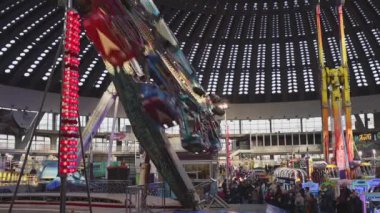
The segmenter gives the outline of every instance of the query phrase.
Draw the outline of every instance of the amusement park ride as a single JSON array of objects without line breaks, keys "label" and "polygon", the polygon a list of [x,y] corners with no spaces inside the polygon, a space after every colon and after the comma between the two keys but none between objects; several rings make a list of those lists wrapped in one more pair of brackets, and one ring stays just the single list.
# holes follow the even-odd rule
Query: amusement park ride
[{"label": "amusement park ride", "polygon": [[216,105],[222,100],[217,96],[207,94],[196,79],[195,72],[180,49],[177,41],[160,15],[158,10],[152,1],[148,0],[134,1],[126,1],[112,0],[108,1],[94,0],[77,1],[76,7],[81,15],[86,34],[100,53],[106,65],[108,71],[112,74],[113,82],[121,102],[131,122],[135,134],[140,143],[164,178],[167,180],[173,191],[184,206],[191,207],[196,206],[197,198],[190,180],[179,164],[178,158],[171,148],[163,131],[166,128],[179,124],[182,146],[187,150],[194,153],[206,152],[217,153],[221,147],[219,139],[219,125],[214,115],[223,115],[224,111]]},{"label": "amusement park ride", "polygon": [[176,40],[164,21],[160,16],[156,6],[150,1],[97,1],[83,1],[77,5],[83,18],[83,22],[87,35],[101,54],[108,68],[114,77],[114,83],[122,102],[127,101],[121,97],[121,88],[128,80],[135,84],[141,99],[144,110],[154,122],[163,128],[167,128],[179,124],[183,147],[191,152],[217,152],[220,148],[220,142],[218,138],[219,126],[213,114],[223,115],[224,111],[216,105],[221,100],[217,95],[207,95],[196,79],[195,72],[180,49]]},{"label": "amusement park ride", "polygon": [[109,1],[93,0],[77,1],[76,7],[81,15],[86,34],[100,53],[103,58],[107,68],[113,77],[113,83],[120,99],[131,122],[135,135],[146,152],[162,175],[169,183],[177,196],[184,206],[192,207],[196,206],[197,199],[190,181],[178,163],[178,158],[170,147],[163,130],[164,129],[179,124],[182,146],[189,151],[195,153],[205,152],[214,153],[218,152],[221,147],[219,139],[219,125],[214,115],[223,115],[224,111],[216,105],[222,100],[217,96],[207,94],[196,79],[195,72],[180,49],[177,41],[167,26],[153,2],[149,0],[133,1],[125,1],[113,0]]},{"label": "amusement park ride", "polygon": [[[333,68],[326,67],[324,60],[324,52],[322,36],[320,2],[318,2],[316,9],[319,55],[319,60],[321,72],[321,90],[322,126],[323,130],[322,134],[325,160],[326,162],[330,163],[329,150],[330,145],[329,140],[329,127],[328,122],[330,108],[332,112],[333,124],[333,135],[335,143],[333,150],[333,154],[336,163],[340,171],[340,175],[342,179],[349,178],[349,164],[354,158],[353,139],[351,119],[351,102],[350,97],[349,74],[348,66],[346,45],[344,29],[343,10],[344,0],[340,0],[337,6],[339,21],[340,48],[341,52],[341,67]],[[342,125],[342,110],[344,113],[346,126],[345,135]]]},{"label": "amusement park ride", "polygon": [[[362,190],[362,185],[369,183],[377,183],[375,177],[371,164],[367,162],[354,160],[354,145],[351,120],[351,108],[349,76],[347,53],[344,29],[343,10],[345,0],[340,0],[336,2],[339,21],[339,30],[341,57],[341,66],[333,68],[326,67],[324,60],[324,52],[322,35],[321,16],[321,6],[319,0],[317,4],[316,9],[319,60],[321,75],[321,99],[322,121],[322,136],[325,161],[314,162],[308,157],[301,159],[296,158],[289,161],[285,167],[279,168],[275,171],[274,175],[277,180],[285,185],[300,183],[304,183],[307,179],[317,183],[328,182],[335,182],[338,194],[340,185],[346,185],[351,188],[357,189],[361,192],[366,192],[366,190]],[[330,145],[329,124],[328,120],[330,115],[333,119],[332,136],[334,142],[332,145],[333,153],[329,151]],[[344,115],[346,128],[344,133],[342,125],[342,115]]]},{"label": "amusement park ride", "polygon": [[[182,147],[192,153],[204,153],[216,154],[222,147],[219,138],[220,128],[215,116],[221,116],[226,112],[218,106],[222,100],[218,95],[207,94],[197,80],[195,71],[182,52],[175,37],[166,24],[152,0],[81,0],[75,1],[69,0],[64,2],[66,10],[65,15],[64,40],[62,47],[64,54],[64,63],[62,75],[61,113],[59,147],[59,175],[61,179],[61,212],[65,212],[65,194],[66,178],[78,169],[80,158],[89,147],[92,137],[97,131],[102,121],[113,104],[119,98],[131,123],[135,135],[146,154],[153,163],[183,206],[194,209],[199,208],[199,197],[189,177],[180,163],[177,155],[170,144],[164,130],[169,127],[179,125]],[[82,134],[79,126],[80,122],[79,111],[79,100],[78,89],[80,40],[81,24],[88,37],[100,54],[113,81],[101,99]],[[9,211],[11,212],[17,190],[16,188],[13,198],[12,204]],[[29,144],[25,158],[25,162],[30,148]]]},{"label": "amusement park ride", "polygon": [[[182,147],[193,153],[206,152],[212,154],[216,153],[221,149],[219,124],[215,116],[222,116],[225,112],[219,105],[222,99],[216,95],[207,94],[197,80],[195,71],[182,52],[176,39],[166,24],[152,0],[79,0],[74,3],[68,0],[66,7],[65,42],[63,46],[65,51],[62,85],[62,101],[61,112],[59,173],[63,177],[76,171],[80,161],[78,156],[83,156],[91,141],[91,136],[95,134],[106,114],[118,96],[132,125],[133,131],[144,150],[184,207],[197,208],[200,200],[191,181],[181,165],[177,155],[171,147],[163,129],[179,125]],[[341,51],[341,67],[330,68],[325,65],[321,23],[320,3],[317,4],[316,11],[320,68],[322,77],[321,92],[323,139],[324,153],[327,170],[332,179],[338,176],[337,167],[340,179],[351,179],[353,173],[350,169],[350,164],[354,159],[348,62],[344,31],[343,12],[344,0],[340,0],[337,7],[339,18],[339,28]],[[87,36],[99,52],[113,81],[101,99],[83,133],[79,127],[78,91],[79,63],[78,57],[81,25],[80,17]],[[311,178],[312,170],[288,170],[281,167],[275,174],[280,178],[293,178],[294,185],[298,178],[304,181]],[[333,149],[334,162],[330,160],[328,119],[330,110],[332,111],[334,144]],[[345,135],[342,126],[342,113],[345,117],[346,128]],[[79,140],[83,146],[78,150]]]}]

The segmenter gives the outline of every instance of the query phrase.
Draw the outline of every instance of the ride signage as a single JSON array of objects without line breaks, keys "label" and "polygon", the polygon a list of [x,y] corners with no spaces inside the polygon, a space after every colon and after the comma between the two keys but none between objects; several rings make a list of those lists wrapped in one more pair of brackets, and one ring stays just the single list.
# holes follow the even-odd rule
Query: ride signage
[{"label": "ride signage", "polygon": [[378,133],[365,133],[355,134],[354,138],[355,142],[366,142],[375,141],[379,140],[380,136],[380,132],[376,132]]}]

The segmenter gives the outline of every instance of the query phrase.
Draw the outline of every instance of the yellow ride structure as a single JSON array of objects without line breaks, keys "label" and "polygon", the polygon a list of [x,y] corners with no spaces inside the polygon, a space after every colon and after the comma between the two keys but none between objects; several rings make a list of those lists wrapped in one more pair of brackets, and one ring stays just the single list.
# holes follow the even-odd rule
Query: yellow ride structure
[{"label": "yellow ride structure", "polygon": [[[349,73],[344,29],[343,10],[344,0],[341,0],[337,6],[339,18],[339,28],[341,57],[341,66],[332,68],[326,66],[324,60],[324,52],[322,34],[320,0],[319,1],[316,7],[316,9],[318,40],[319,61],[321,73],[321,86],[322,130],[322,136],[324,151],[325,161],[330,164],[329,151],[329,130],[328,121],[330,108],[331,108],[334,127],[333,128],[333,136],[335,140],[335,147],[333,147],[333,155],[340,172],[341,179],[348,177],[349,167],[349,162],[353,160],[354,156],[353,145],[353,137],[351,119],[351,103],[350,96]],[[342,111],[344,111],[346,128],[345,135],[342,126]]]}]

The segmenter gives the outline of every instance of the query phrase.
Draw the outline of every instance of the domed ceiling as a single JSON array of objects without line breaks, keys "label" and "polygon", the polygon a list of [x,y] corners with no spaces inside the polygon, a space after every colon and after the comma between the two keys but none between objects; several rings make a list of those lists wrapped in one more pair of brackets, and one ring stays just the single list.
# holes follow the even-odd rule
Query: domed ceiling
[{"label": "domed ceiling", "polygon": [[[157,4],[169,26],[177,37],[183,50],[197,71],[198,78],[207,91],[221,95],[233,103],[247,103],[312,100],[319,98],[320,72],[318,66],[316,32],[315,1],[309,0],[160,0]],[[55,62],[57,69],[54,73],[51,91],[58,92],[60,88],[59,72],[62,56],[59,56],[58,61],[53,61],[62,35],[63,21],[63,8],[58,7],[53,1],[31,0],[0,0],[0,84],[39,90],[43,90]],[[380,0],[346,0],[344,11],[346,37],[349,60],[351,90],[353,96],[376,94],[380,93]],[[99,97],[111,81],[102,60],[93,46],[82,32],[81,46],[80,93],[83,96]],[[334,1],[322,0],[322,22],[326,64],[330,67],[340,66],[340,50],[338,34],[338,17]]]}]

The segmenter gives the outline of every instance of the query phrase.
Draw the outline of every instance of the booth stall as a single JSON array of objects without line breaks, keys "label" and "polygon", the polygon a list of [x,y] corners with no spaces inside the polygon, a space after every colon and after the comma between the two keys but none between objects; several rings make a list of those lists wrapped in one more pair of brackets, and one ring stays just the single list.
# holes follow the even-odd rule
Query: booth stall
[{"label": "booth stall", "polygon": [[276,169],[273,174],[276,180],[276,182],[280,183],[284,188],[285,190],[289,190],[290,189],[297,183],[305,183],[307,175],[306,171],[305,171],[301,169],[297,169],[291,168],[282,167]]}]

